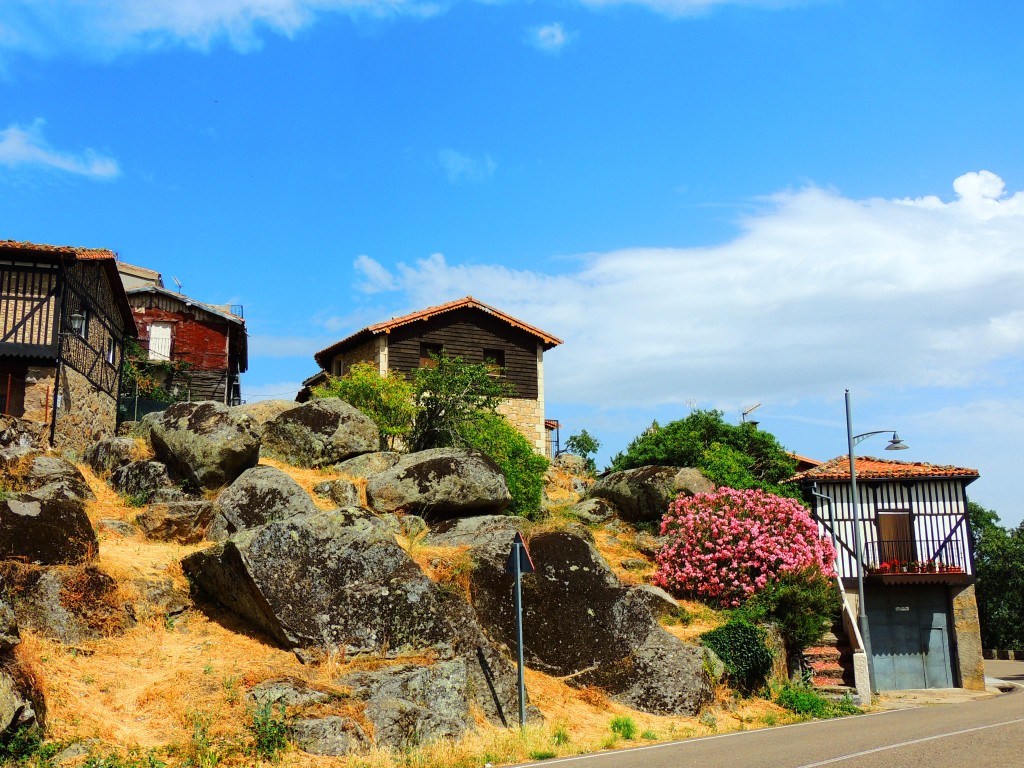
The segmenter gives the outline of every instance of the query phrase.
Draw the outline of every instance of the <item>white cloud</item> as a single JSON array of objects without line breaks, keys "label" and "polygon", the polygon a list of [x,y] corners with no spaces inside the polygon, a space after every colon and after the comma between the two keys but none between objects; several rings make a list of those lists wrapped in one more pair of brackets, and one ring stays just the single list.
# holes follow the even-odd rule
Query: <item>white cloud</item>
[{"label": "white cloud", "polygon": [[361,255],[356,258],[354,267],[365,278],[356,286],[367,293],[375,293],[395,289],[394,277],[383,266],[369,256]]},{"label": "white cloud", "polygon": [[429,0],[104,0],[9,0],[5,5],[5,18],[0,24],[0,48],[43,54],[64,49],[110,57],[127,50],[154,50],[178,43],[204,50],[223,40],[241,52],[258,47],[262,31],[290,37],[314,23],[320,15],[333,12],[367,17],[428,16],[441,12],[442,4]]},{"label": "white cloud", "polygon": [[13,169],[30,168],[39,168],[54,170],[95,179],[111,179],[120,175],[120,169],[116,160],[88,148],[76,153],[56,149],[50,146],[42,132],[45,121],[37,119],[26,127],[12,124],[0,132],[0,166]]},{"label": "white cloud", "polygon": [[565,31],[561,23],[553,23],[530,29],[528,35],[528,42],[537,49],[547,53],[557,53],[576,36]]},{"label": "white cloud", "polygon": [[742,220],[742,235],[723,245],[701,248],[636,248],[580,256],[578,271],[558,276],[488,265],[450,265],[440,253],[390,272],[377,265],[376,285],[394,285],[405,308],[413,309],[471,294],[565,339],[566,344],[549,355],[546,370],[550,392],[572,393],[571,401],[602,407],[652,406],[695,399],[706,403],[755,397],[786,401],[838,391],[854,382],[867,387],[967,387],[988,381],[993,363],[1024,353],[1024,315],[1019,308],[1024,282],[1024,194],[1002,195],[1002,180],[986,172],[962,176],[953,183],[959,197],[948,203],[935,198],[853,200],[814,186],[769,197],[760,212]]},{"label": "white cloud", "polygon": [[437,153],[437,160],[450,182],[455,183],[478,183],[486,180],[493,176],[497,168],[497,164],[489,154],[474,156],[451,149],[443,149]]}]

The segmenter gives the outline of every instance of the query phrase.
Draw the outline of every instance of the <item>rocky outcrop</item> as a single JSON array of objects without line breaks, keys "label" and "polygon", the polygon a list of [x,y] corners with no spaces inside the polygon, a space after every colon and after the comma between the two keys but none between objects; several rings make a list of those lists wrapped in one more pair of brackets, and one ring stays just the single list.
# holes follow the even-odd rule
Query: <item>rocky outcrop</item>
[{"label": "rocky outcrop", "polygon": [[241,404],[232,408],[237,412],[249,416],[260,428],[267,423],[286,411],[294,409],[297,405],[294,400],[263,400],[257,402]]},{"label": "rocky outcrop", "polygon": [[313,488],[314,492],[322,496],[328,497],[340,507],[361,506],[361,498],[359,489],[354,482],[344,479],[322,482]]},{"label": "rocky outcrop", "polygon": [[152,540],[174,542],[185,544],[194,544],[205,539],[215,516],[215,506],[213,502],[202,500],[151,504],[134,522],[147,538]]},{"label": "rocky outcrop", "polygon": [[27,562],[48,565],[84,563],[98,556],[98,542],[81,500],[51,500],[39,499],[27,494],[15,494],[0,502],[0,559],[16,558]]},{"label": "rocky outcrop", "polygon": [[177,476],[207,490],[218,489],[231,483],[247,469],[256,466],[259,457],[260,441],[254,421],[248,416],[218,402],[205,401],[190,403],[175,403],[160,414],[147,416],[144,420],[149,426],[151,444],[158,458],[167,464]]},{"label": "rocky outcrop", "polygon": [[658,522],[678,494],[693,495],[713,490],[715,486],[696,469],[651,465],[608,474],[598,479],[588,492],[588,499],[603,499],[613,504],[621,518],[630,522]]},{"label": "rocky outcrop", "polygon": [[17,624],[16,616],[12,604],[4,591],[0,591],[0,656],[8,652],[16,646],[20,641],[20,636]]},{"label": "rocky outcrop", "polygon": [[370,418],[346,402],[335,398],[313,400],[283,412],[263,426],[263,445],[265,450],[294,465],[305,467],[322,467],[336,464],[359,454],[378,451],[380,447],[380,431]]},{"label": "rocky outcrop", "polygon": [[96,499],[82,473],[74,465],[62,458],[55,456],[39,456],[34,458],[21,481],[30,494],[39,499],[92,501]]},{"label": "rocky outcrop", "polygon": [[[702,649],[685,644],[661,629],[648,606],[650,596],[623,586],[603,559],[586,540],[561,532],[535,535],[528,544],[537,572],[523,578],[524,650],[528,665],[561,677],[571,676],[572,685],[598,685],[622,702],[640,710],[658,714],[693,714],[710,699],[710,686],[703,669]],[[514,648],[514,612],[510,594],[513,579],[504,570],[516,528],[514,519],[501,517],[451,521],[430,534],[425,543],[438,546],[470,543],[474,567],[471,578],[472,605],[480,621],[492,638]]]},{"label": "rocky outcrop", "polygon": [[499,513],[507,507],[511,499],[504,476],[492,459],[480,452],[441,448],[412,453],[405,456],[391,469],[373,476],[367,481],[367,498],[370,508],[377,512],[407,512],[432,520]]},{"label": "rocky outcrop", "polygon": [[165,464],[158,461],[143,460],[130,462],[115,469],[111,474],[109,480],[111,487],[122,495],[144,502],[150,500],[160,491],[175,488],[174,483]]},{"label": "rocky outcrop", "polygon": [[0,415],[0,448],[20,447],[44,450],[46,446],[45,424],[33,422],[6,415]]},{"label": "rocky outcrop", "polygon": [[217,514],[209,535],[212,540],[223,540],[234,533],[298,514],[315,512],[317,508],[307,493],[288,475],[275,467],[257,466],[243,472],[235,482],[221,492],[217,499]]},{"label": "rocky outcrop", "polygon": [[[216,547],[193,554],[182,561],[182,567],[196,588],[253,624],[286,648],[341,651],[348,655],[371,653],[393,656],[429,649],[440,660],[462,659],[466,662],[475,701],[492,718],[515,703],[515,680],[511,665],[485,638],[466,603],[436,587],[396,543],[387,525],[357,509],[298,515],[239,533]],[[486,676],[480,658],[484,659],[489,672]]]},{"label": "rocky outcrop", "polygon": [[116,469],[142,457],[143,450],[136,439],[129,437],[116,437],[100,440],[89,445],[83,455],[84,462],[96,473],[101,476],[107,476]]},{"label": "rocky outcrop", "polygon": [[41,733],[43,725],[42,697],[32,684],[30,676],[24,674],[17,662],[7,661],[0,668],[0,742],[5,743],[18,732],[29,728]]},{"label": "rocky outcrop", "polygon": [[609,519],[615,515],[616,511],[615,505],[603,498],[591,498],[580,502],[572,507],[572,514],[585,523],[594,525],[599,524]]}]

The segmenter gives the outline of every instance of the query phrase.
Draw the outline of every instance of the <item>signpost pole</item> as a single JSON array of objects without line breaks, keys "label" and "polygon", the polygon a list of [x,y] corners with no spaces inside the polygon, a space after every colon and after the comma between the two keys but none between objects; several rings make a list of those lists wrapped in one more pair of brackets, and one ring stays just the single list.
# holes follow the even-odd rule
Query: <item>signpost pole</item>
[{"label": "signpost pole", "polygon": [[515,602],[516,618],[517,648],[518,682],[519,710],[519,723],[521,729],[525,727],[525,685],[523,639],[523,624],[521,578],[521,553],[520,549],[523,545],[517,539],[514,543],[513,549],[514,559]]}]

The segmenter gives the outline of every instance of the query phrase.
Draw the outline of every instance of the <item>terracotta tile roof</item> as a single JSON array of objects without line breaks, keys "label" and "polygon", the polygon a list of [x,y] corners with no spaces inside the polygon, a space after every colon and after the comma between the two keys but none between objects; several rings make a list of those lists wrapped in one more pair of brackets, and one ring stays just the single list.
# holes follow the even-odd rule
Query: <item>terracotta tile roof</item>
[{"label": "terracotta tile roof", "polygon": [[[914,479],[959,477],[975,479],[980,476],[978,470],[947,465],[935,465],[919,462],[906,462],[864,456],[856,458],[856,471],[858,479]],[[848,481],[850,477],[848,456],[844,455],[830,460],[790,478],[784,482],[797,482],[805,480],[831,480]]]},{"label": "terracotta tile roof", "polygon": [[388,333],[393,329],[411,323],[428,319],[439,314],[463,308],[475,308],[490,314],[515,327],[527,332],[541,340],[546,350],[561,344],[562,340],[505,313],[470,296],[428,308],[366,327],[315,354],[316,362],[325,368],[335,354],[368,337],[382,333]]},{"label": "terracotta tile roof", "polygon": [[108,249],[100,249],[71,246],[59,246],[9,240],[0,240],[0,251],[30,251],[40,253],[48,253],[73,255],[78,259],[92,260],[111,259],[116,259],[116,254]]}]

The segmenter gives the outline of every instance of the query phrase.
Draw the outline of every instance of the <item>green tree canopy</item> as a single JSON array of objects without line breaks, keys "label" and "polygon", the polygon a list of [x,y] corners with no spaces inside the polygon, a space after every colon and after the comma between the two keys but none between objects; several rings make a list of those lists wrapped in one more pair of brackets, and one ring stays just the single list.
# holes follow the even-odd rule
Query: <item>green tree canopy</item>
[{"label": "green tree canopy", "polygon": [[1000,526],[998,514],[973,502],[968,502],[968,512],[972,530],[976,572],[976,594],[979,611],[983,647],[997,649],[1024,649],[1024,522],[1016,529],[1009,530]]},{"label": "green tree canopy", "polygon": [[796,461],[770,432],[759,430],[751,423],[736,425],[725,423],[722,412],[717,410],[695,410],[684,418],[660,427],[656,422],[646,431],[633,440],[625,450],[613,457],[611,468],[616,471],[648,465],[664,465],[699,468],[715,484],[742,490],[755,489],[793,498],[800,498],[799,488],[780,483],[796,472]]},{"label": "green tree canopy", "polygon": [[396,438],[403,438],[412,431],[416,410],[414,399],[415,391],[413,385],[398,372],[389,371],[386,376],[381,376],[375,363],[361,362],[351,365],[343,377],[328,376],[327,382],[312,389],[314,397],[323,398],[334,397],[344,400],[370,417],[378,427],[382,437],[389,447],[394,448]]}]

